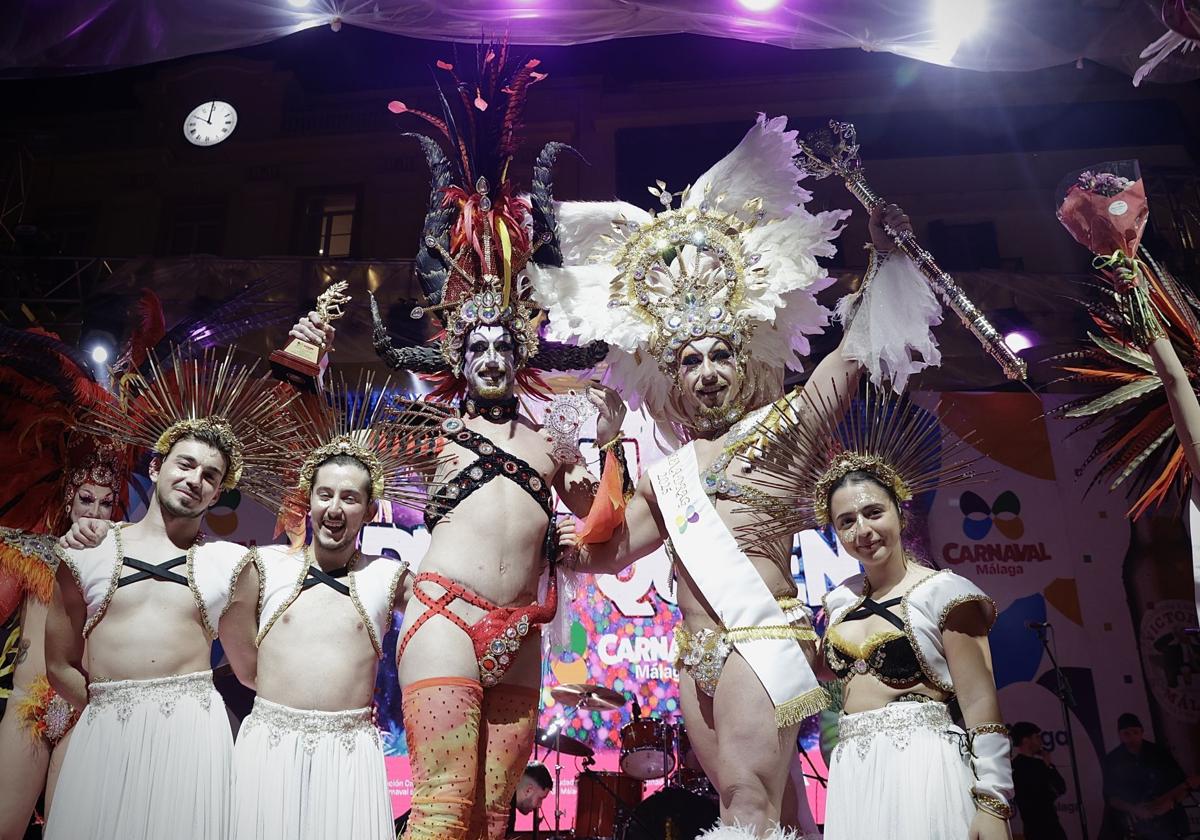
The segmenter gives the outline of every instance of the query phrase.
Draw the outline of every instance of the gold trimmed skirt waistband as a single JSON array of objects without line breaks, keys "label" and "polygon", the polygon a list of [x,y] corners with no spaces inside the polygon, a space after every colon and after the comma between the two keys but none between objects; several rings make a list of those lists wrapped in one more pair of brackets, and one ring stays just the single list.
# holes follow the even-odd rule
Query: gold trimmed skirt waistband
[{"label": "gold trimmed skirt waistband", "polygon": [[98,713],[110,708],[116,708],[119,720],[127,721],[136,706],[147,704],[154,706],[165,716],[171,716],[179,698],[189,698],[196,701],[206,712],[209,708],[215,691],[211,669],[187,674],[145,679],[93,680],[88,684],[88,702],[86,710],[90,722]]},{"label": "gold trimmed skirt waistband", "polygon": [[300,737],[303,748],[308,752],[312,752],[320,741],[326,738],[336,738],[346,750],[354,750],[358,733],[366,733],[378,739],[378,733],[374,723],[373,709],[369,707],[346,710],[332,711],[297,709],[256,697],[251,714],[243,721],[242,730],[248,731],[260,726],[266,728],[270,745],[277,746],[285,735],[292,734]]}]

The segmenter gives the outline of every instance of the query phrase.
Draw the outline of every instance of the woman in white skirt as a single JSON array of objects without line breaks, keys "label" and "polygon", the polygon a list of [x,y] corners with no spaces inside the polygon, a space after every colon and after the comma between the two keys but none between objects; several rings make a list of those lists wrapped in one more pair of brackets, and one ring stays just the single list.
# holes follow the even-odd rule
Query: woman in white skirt
[{"label": "woman in white skirt", "polygon": [[[963,444],[943,444],[933,416],[869,390],[866,405],[854,407],[842,421],[836,401],[782,417],[767,434],[757,468],[773,477],[792,513],[758,530],[765,532],[833,523],[842,547],[860,562],[864,570],[827,594],[824,604],[828,623],[820,657],[842,684],[843,708],[829,771],[825,840],[1005,840],[1012,790],[1007,731],[1001,721],[987,637],[996,616],[996,604],[971,582],[949,571],[936,572],[913,561],[900,542],[905,519],[901,504],[917,493],[968,478],[972,473],[952,456]],[[967,730],[954,724],[945,704],[956,696]]]}]

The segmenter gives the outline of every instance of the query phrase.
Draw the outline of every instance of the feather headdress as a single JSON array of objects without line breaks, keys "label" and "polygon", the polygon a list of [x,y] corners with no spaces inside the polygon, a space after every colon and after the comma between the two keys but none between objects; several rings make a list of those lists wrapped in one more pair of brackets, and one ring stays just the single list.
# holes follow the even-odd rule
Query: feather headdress
[{"label": "feather headdress", "polygon": [[558,261],[550,171],[564,143],[548,143],[536,157],[531,195],[518,194],[510,169],[518,149],[528,88],[545,78],[536,59],[522,60],[511,56],[507,42],[480,44],[474,67],[467,68],[439,60],[437,82],[442,116],[416,110],[396,100],[388,105],[393,114],[413,113],[434,128],[438,139],[416,134],[431,171],[432,186],[415,267],[427,303],[411,311],[414,318],[435,315],[443,327],[436,352],[429,348],[394,348],[373,300],[376,350],[389,366],[436,374],[440,379],[435,395],[456,396],[463,391],[464,342],[471,330],[481,326],[503,326],[514,336],[519,384],[534,394],[545,395],[538,382],[537,369],[579,369],[593,366],[604,355],[595,348],[543,348],[539,340],[537,311],[524,270],[531,260]]},{"label": "feather headdress", "polygon": [[786,118],[761,115],[737,147],[680,194],[672,193],[662,181],[649,189],[662,206],[656,214],[623,202],[568,202],[558,206],[558,237],[564,257],[564,267],[530,266],[535,298],[550,314],[549,336],[563,340],[606,340],[612,349],[608,358],[612,383],[636,407],[642,403],[656,420],[692,423],[670,399],[682,347],[695,338],[713,335],[727,340],[752,381],[776,380],[776,394],[785,368],[799,366],[799,356],[809,353],[808,335],[822,331],[830,313],[815,301],[816,293],[833,282],[816,258],[835,254],[834,242],[848,209],[810,214],[804,207],[812,195],[798,184],[805,174],[797,165],[797,132],[786,130]]}]

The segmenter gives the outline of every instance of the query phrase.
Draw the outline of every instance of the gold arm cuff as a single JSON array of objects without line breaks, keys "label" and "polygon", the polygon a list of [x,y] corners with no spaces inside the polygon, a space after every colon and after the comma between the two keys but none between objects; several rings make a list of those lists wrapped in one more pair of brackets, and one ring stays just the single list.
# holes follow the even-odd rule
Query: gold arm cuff
[{"label": "gold arm cuff", "polygon": [[972,727],[968,729],[968,734],[972,736],[991,733],[1000,734],[1005,736],[1009,736],[1009,728],[1005,724],[997,722],[988,722]]},{"label": "gold arm cuff", "polygon": [[1013,808],[1009,803],[999,797],[976,791],[972,791],[972,797],[978,809],[985,811],[1001,819],[1008,820],[1013,817]]},{"label": "gold arm cuff", "polygon": [[611,440],[598,447],[600,451],[606,452],[611,449],[621,444],[623,440],[623,436],[620,433]]}]

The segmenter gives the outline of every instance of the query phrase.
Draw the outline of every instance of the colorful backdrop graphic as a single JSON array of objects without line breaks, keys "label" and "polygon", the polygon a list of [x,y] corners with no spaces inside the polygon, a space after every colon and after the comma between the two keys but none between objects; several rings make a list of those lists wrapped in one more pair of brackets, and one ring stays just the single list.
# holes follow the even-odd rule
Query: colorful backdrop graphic
[{"label": "colorful backdrop graphic", "polygon": [[[1043,418],[1058,400],[1022,394],[922,394],[917,400],[959,432],[974,431],[990,456],[975,466],[986,478],[979,483],[918,500],[912,546],[938,568],[950,568],[976,582],[997,602],[1001,613],[990,638],[1001,705],[1007,721],[1031,720],[1041,726],[1057,766],[1070,781],[1065,732],[1053,672],[1029,621],[1050,621],[1055,652],[1071,680],[1078,705],[1071,715],[1091,835],[1100,825],[1100,758],[1117,744],[1115,719],[1124,710],[1139,714],[1155,739],[1172,747],[1188,772],[1200,772],[1193,746],[1200,738],[1200,638],[1183,632],[1196,621],[1191,602],[1191,549],[1178,517],[1161,517],[1132,527],[1124,517],[1125,498],[1098,490],[1083,494],[1091,473],[1075,476],[1090,446],[1090,435],[1068,436],[1073,424]],[[597,750],[597,769],[614,770],[619,762],[620,729],[629,722],[631,711],[578,713],[554,703],[549,688],[564,683],[591,682],[636,697],[645,714],[676,721],[679,715],[672,629],[677,619],[669,563],[661,549],[617,576],[583,577],[577,596],[562,602],[570,612],[564,650],[547,652],[540,726],[555,725]],[[388,637],[378,680],[377,701],[396,813],[407,811],[410,789],[394,660],[395,632]],[[831,533],[805,532],[797,536],[792,568],[802,598],[816,608],[825,592],[857,571],[857,564],[840,552]],[[429,535],[400,510],[364,530],[363,551],[392,553],[418,566]],[[273,517],[229,493],[206,519],[209,533],[245,542],[273,534]],[[803,769],[824,776],[837,715],[828,712],[807,726],[800,741],[810,760]],[[641,415],[631,414],[626,426],[632,440],[625,451],[639,473],[664,452]],[[577,760],[563,757],[561,790],[564,828],[574,824]],[[1079,840],[1074,791],[1057,802],[1069,838]],[[818,821],[824,817],[821,786],[810,781],[807,794]],[[552,798],[543,808],[543,824],[552,823]],[[596,452],[587,444],[583,453],[594,466]],[[554,756],[537,753],[554,771]]]}]

